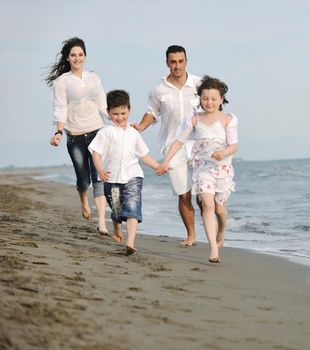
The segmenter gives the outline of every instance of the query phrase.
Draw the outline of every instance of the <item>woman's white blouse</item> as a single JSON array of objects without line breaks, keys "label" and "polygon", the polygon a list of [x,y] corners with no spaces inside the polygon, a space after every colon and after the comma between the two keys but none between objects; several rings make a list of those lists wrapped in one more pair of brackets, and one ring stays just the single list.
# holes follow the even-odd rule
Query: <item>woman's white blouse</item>
[{"label": "woman's white blouse", "polygon": [[54,81],[52,95],[54,111],[54,124],[61,122],[65,124],[65,129],[70,132],[77,133],[89,132],[101,128],[104,124],[103,119],[106,115],[106,96],[102,86],[100,78],[94,72],[83,71],[81,79],[70,72],[65,73],[60,76]]}]

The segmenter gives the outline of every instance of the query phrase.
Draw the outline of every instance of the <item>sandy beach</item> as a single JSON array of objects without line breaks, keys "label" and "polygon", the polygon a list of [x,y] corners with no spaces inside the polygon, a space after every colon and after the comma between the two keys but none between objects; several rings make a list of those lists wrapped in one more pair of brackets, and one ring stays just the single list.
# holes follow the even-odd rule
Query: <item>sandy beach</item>
[{"label": "sandy beach", "polygon": [[200,243],[197,247],[180,248],[176,239],[167,237],[163,226],[162,236],[157,237],[137,235],[138,253],[128,257],[124,255],[124,246],[113,242],[108,238],[101,238],[96,231],[96,221],[86,221],[81,216],[77,194],[73,186],[36,181],[29,172],[0,172],[0,349],[25,350],[29,349],[120,350],[160,349],[167,350],[181,349],[240,350],[257,349],[300,350],[309,348],[310,302],[309,267],[292,263],[284,259],[233,248],[223,248],[221,264],[209,264],[208,259],[208,245]]}]

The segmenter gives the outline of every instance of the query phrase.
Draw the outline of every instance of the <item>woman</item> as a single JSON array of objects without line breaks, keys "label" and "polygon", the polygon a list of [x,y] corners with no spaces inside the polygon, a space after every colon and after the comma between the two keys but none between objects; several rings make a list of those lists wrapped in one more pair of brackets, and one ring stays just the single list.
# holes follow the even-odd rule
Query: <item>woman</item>
[{"label": "woman", "polygon": [[67,133],[67,148],[75,170],[76,178],[76,187],[80,198],[83,218],[91,220],[92,216],[88,200],[87,190],[92,181],[94,198],[98,216],[98,230],[101,235],[109,235],[105,222],[106,199],[104,195],[104,187],[103,182],[98,181],[98,175],[93,163],[91,155],[88,150],[88,146],[99,130],[104,125],[103,118],[106,112],[106,96],[101,84],[100,78],[95,74],[84,70],[84,66],[86,58],[86,49],[84,41],[80,38],[74,37],[63,42],[63,46],[56,62],[51,68],[47,77],[45,80],[48,86],[52,87],[53,91],[54,125],[56,123],[56,130],[55,134],[51,139],[50,144],[54,146],[59,146],[63,137],[63,132]]}]

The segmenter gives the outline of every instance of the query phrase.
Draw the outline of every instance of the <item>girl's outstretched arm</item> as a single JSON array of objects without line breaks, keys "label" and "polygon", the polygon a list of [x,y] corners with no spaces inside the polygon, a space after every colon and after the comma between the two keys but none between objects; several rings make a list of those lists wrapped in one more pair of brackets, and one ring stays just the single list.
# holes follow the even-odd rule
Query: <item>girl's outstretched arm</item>
[{"label": "girl's outstretched arm", "polygon": [[183,145],[183,143],[177,140],[175,140],[171,145],[167,153],[164,162],[160,165],[164,167],[165,171],[168,171],[169,169],[169,163],[172,158],[180,149]]}]

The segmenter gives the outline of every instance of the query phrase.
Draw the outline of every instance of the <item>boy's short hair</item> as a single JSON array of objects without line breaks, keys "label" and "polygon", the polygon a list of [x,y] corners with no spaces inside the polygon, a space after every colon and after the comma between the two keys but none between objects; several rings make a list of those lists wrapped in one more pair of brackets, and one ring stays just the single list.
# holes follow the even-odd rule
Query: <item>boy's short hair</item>
[{"label": "boy's short hair", "polygon": [[172,45],[168,47],[166,51],[166,61],[168,61],[168,57],[170,53],[174,53],[183,52],[185,56],[186,60],[187,58],[186,51],[184,47],[177,45]]},{"label": "boy's short hair", "polygon": [[123,90],[113,90],[107,93],[107,109],[108,111],[113,108],[120,107],[128,107],[129,110],[130,108],[130,100],[129,93]]}]

